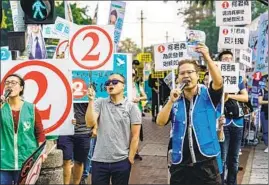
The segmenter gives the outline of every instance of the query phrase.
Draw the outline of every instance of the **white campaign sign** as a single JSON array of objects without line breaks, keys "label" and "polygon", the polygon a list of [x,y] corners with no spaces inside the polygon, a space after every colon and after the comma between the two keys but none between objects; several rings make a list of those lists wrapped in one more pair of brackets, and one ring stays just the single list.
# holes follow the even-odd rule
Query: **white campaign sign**
[{"label": "white campaign sign", "polygon": [[70,57],[72,61],[69,66],[69,69],[74,70],[113,70],[113,64],[114,42],[114,26],[112,25],[101,26],[91,25],[85,26],[73,26],[71,27],[69,47]]},{"label": "white campaign sign", "polygon": [[55,25],[53,24],[49,24],[47,25],[43,25],[42,30],[42,34],[44,38],[60,39],[65,37],[60,36],[62,35],[56,33],[54,29]]},{"label": "white campaign sign", "polygon": [[177,43],[168,43],[155,45],[154,48],[155,67],[155,71],[164,71],[168,70],[177,69],[178,65],[178,62],[181,60],[190,58],[188,54],[187,53],[187,43],[185,42],[179,42]]},{"label": "white campaign sign", "polygon": [[[62,36],[62,38],[67,39],[69,39],[70,29],[72,25],[77,25],[67,20],[60,17],[57,17],[54,24],[54,29],[53,31],[57,34]],[[61,39],[60,37],[59,39]]]},{"label": "white campaign sign", "polygon": [[5,61],[1,63],[1,86],[2,92],[4,88],[4,84],[3,80],[10,74],[18,74],[24,78],[25,82],[24,99],[29,102],[34,103],[39,111],[45,131],[46,135],[70,135],[74,134],[74,127],[72,123],[73,113],[73,107],[71,83],[72,83],[71,76],[70,72],[66,66],[66,60],[41,60],[43,61],[35,60],[21,61],[15,60],[17,61]]},{"label": "white campaign sign", "polygon": [[239,63],[231,62],[218,62],[216,63],[221,71],[221,73],[223,78],[224,84],[224,92],[229,93],[237,93],[239,90],[238,86],[239,82]]},{"label": "white campaign sign", "polygon": [[240,50],[240,58],[239,62],[247,66],[248,67],[252,67],[252,50],[253,49],[249,48],[246,50]]},{"label": "white campaign sign", "polygon": [[216,5],[216,26],[233,25],[243,25],[250,24],[251,22],[251,1],[245,0],[235,0],[231,1],[215,1]]},{"label": "white campaign sign", "polygon": [[[232,48],[239,49],[248,49],[249,35],[249,29],[244,27],[235,27],[221,26],[219,30],[219,38],[218,47],[226,49],[234,49]],[[234,41],[235,39],[235,43]]]}]

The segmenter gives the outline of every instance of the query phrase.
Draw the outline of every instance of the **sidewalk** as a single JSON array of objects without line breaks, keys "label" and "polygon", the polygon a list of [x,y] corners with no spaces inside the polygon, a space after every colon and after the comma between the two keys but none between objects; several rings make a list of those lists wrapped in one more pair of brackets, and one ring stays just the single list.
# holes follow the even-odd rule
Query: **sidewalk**
[{"label": "sidewalk", "polygon": [[264,153],[265,146],[262,142],[255,147],[254,151],[250,155],[249,159],[247,163],[247,167],[242,183],[247,184],[268,184],[268,153]]}]

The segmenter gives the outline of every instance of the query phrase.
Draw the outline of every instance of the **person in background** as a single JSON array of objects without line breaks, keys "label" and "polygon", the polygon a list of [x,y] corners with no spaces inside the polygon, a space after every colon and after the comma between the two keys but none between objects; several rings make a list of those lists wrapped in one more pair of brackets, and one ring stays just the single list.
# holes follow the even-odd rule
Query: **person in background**
[{"label": "person in background", "polygon": [[260,118],[262,126],[263,134],[263,138],[265,146],[266,144],[266,149],[263,151],[266,153],[268,153],[268,88],[269,84],[268,79],[268,75],[266,79],[267,82],[265,87],[261,89],[260,88],[259,94],[258,101],[261,106]]},{"label": "person in background", "polygon": [[84,166],[83,164],[84,162],[87,158],[89,152],[90,146],[90,136],[91,128],[86,127],[85,116],[86,111],[88,104],[89,103],[74,103],[73,106],[74,106],[75,120],[76,120],[75,127],[75,134],[73,135],[60,136],[58,140],[58,145],[57,147],[63,151],[63,170],[64,184],[70,184],[72,171],[72,161],[74,161],[73,174],[73,184],[78,184],[81,182],[81,178],[83,173]]},{"label": "person in background", "polygon": [[92,128],[91,133],[90,144],[90,148],[88,156],[85,161],[84,164],[84,168],[83,173],[82,175],[80,184],[88,184],[87,181],[89,174],[92,174],[92,159],[94,152],[95,147],[97,138],[97,130],[98,125],[96,125]]},{"label": "person in background", "polygon": [[207,71],[204,75],[203,84],[207,87],[209,87],[209,74]]},{"label": "person in background", "polygon": [[25,82],[22,77],[16,74],[12,74],[4,79],[4,91],[11,90],[12,92],[6,100],[4,96],[1,96],[1,103],[0,134],[0,140],[1,144],[0,146],[1,150],[0,154],[1,158],[0,167],[0,184],[17,184],[19,177],[20,172],[23,164],[44,141],[45,143],[45,136],[43,128],[42,120],[38,110],[34,104],[24,101],[22,97],[24,92],[25,86]]},{"label": "person in background", "polygon": [[[141,116],[143,112],[142,102],[140,101],[144,101],[147,100],[147,96],[143,88],[140,84],[136,82],[137,72],[137,71],[133,69],[132,72],[132,81],[133,87],[132,85],[133,93],[133,99],[132,101],[137,104],[140,111],[141,111]],[[141,124],[140,137],[140,141],[143,141],[143,127]],[[135,156],[135,160],[136,159],[142,160],[142,158],[139,154],[138,149],[137,152]]]},{"label": "person in background", "polygon": [[155,78],[153,78],[153,74],[155,70],[154,67],[155,67],[153,63],[151,73],[149,76],[148,81],[149,86],[152,90],[152,103],[151,110],[152,118],[152,122],[156,122],[156,116],[158,115],[160,103],[159,89],[160,87],[159,79]]},{"label": "person in background", "polygon": [[[243,133],[243,129],[244,117],[243,112],[239,106],[239,102],[248,102],[248,94],[244,84],[243,78],[240,75],[239,80],[239,85],[238,83],[239,93],[237,94],[231,94],[225,93],[224,102],[225,102],[224,109],[225,116],[226,120],[224,127],[225,140],[221,144],[221,152],[224,170],[225,173],[225,166],[227,166],[228,172],[226,181],[228,185],[233,185],[237,183],[237,176],[239,164],[239,154],[241,145],[241,141]],[[226,62],[233,62],[233,53],[230,51],[224,51],[219,54],[219,61]],[[222,177],[223,184],[225,175],[223,172]]]}]

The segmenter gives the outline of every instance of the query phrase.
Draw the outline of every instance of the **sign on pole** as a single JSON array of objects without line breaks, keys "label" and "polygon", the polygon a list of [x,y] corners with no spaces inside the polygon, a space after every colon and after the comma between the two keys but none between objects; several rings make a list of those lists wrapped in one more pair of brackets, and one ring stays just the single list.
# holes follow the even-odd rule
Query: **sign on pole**
[{"label": "sign on pole", "polygon": [[154,53],[155,67],[155,71],[165,71],[175,69],[177,69],[179,61],[185,59],[190,58],[187,53],[187,43],[185,42],[180,42],[176,43],[171,43],[159,44],[154,46]]},{"label": "sign on pole", "polygon": [[217,64],[220,70],[221,70],[221,74],[223,78],[224,86],[224,92],[229,93],[237,93],[239,90],[238,86],[239,82],[239,63],[231,62],[217,62]]},{"label": "sign on pole", "polygon": [[106,71],[105,70],[87,71],[72,71],[72,81],[73,97],[74,103],[88,102],[87,91],[89,84],[91,84],[95,90],[96,94],[96,97],[100,98],[101,97],[103,98],[108,96],[105,84],[111,74],[116,73],[120,74],[125,77],[126,81],[126,84],[124,92],[124,96],[131,100],[132,87],[131,73],[132,67],[132,58],[131,54],[114,54],[114,71],[110,70]]},{"label": "sign on pole", "polygon": [[114,42],[114,26],[110,25],[101,26],[91,25],[85,26],[71,26],[71,32],[69,46],[70,58],[73,62],[69,64],[69,69],[74,70],[113,70],[113,64]]},{"label": "sign on pole", "polygon": [[24,61],[16,60],[11,61],[6,61],[1,63],[1,90],[0,94],[3,94],[4,86],[4,81],[8,75],[16,73],[20,75],[25,81],[24,100],[32,103],[36,104],[36,108],[39,110],[43,125],[44,131],[47,135],[74,135],[74,127],[72,123],[73,115],[72,97],[71,80],[71,74],[68,69],[66,64],[66,60],[28,60]]},{"label": "sign on pole", "polygon": [[251,1],[247,0],[235,0],[231,1],[215,1],[216,5],[216,26],[233,25],[243,25],[250,24],[251,22]]},{"label": "sign on pole", "polygon": [[71,22],[67,20],[60,17],[57,17],[54,24],[54,29],[53,31],[57,34],[61,36],[62,38],[69,39],[70,29],[72,28],[70,28],[74,23]]},{"label": "sign on pole", "polygon": [[218,47],[226,49],[248,49],[249,33],[249,32],[248,28],[242,27],[236,27],[220,26],[219,33],[219,38]]},{"label": "sign on pole", "polygon": [[239,62],[247,66],[248,67],[252,67],[252,50],[253,49],[249,48],[245,50],[241,49],[243,50],[240,50],[240,58]]},{"label": "sign on pole", "polygon": [[258,31],[250,31],[249,38],[249,46],[252,50],[252,61],[256,61],[257,52],[258,36]]}]

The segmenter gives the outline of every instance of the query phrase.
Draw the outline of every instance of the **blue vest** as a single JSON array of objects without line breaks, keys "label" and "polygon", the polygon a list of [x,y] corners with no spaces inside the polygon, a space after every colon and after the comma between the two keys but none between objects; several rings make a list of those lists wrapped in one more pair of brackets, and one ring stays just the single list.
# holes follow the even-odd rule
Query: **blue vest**
[{"label": "blue vest", "polygon": [[[220,146],[218,140],[216,129],[216,120],[217,116],[216,114],[216,110],[211,100],[209,95],[208,90],[204,85],[198,85],[198,93],[195,101],[193,104],[193,108],[191,118],[193,126],[194,136],[193,138],[196,139],[201,154],[207,157],[217,157],[218,165],[220,173],[222,173],[222,163],[220,155]],[[172,163],[177,164],[181,163],[182,159],[183,148],[184,138],[188,137],[186,133],[187,129],[187,114],[185,104],[185,100],[182,96],[178,101],[174,103],[172,110]]]}]

